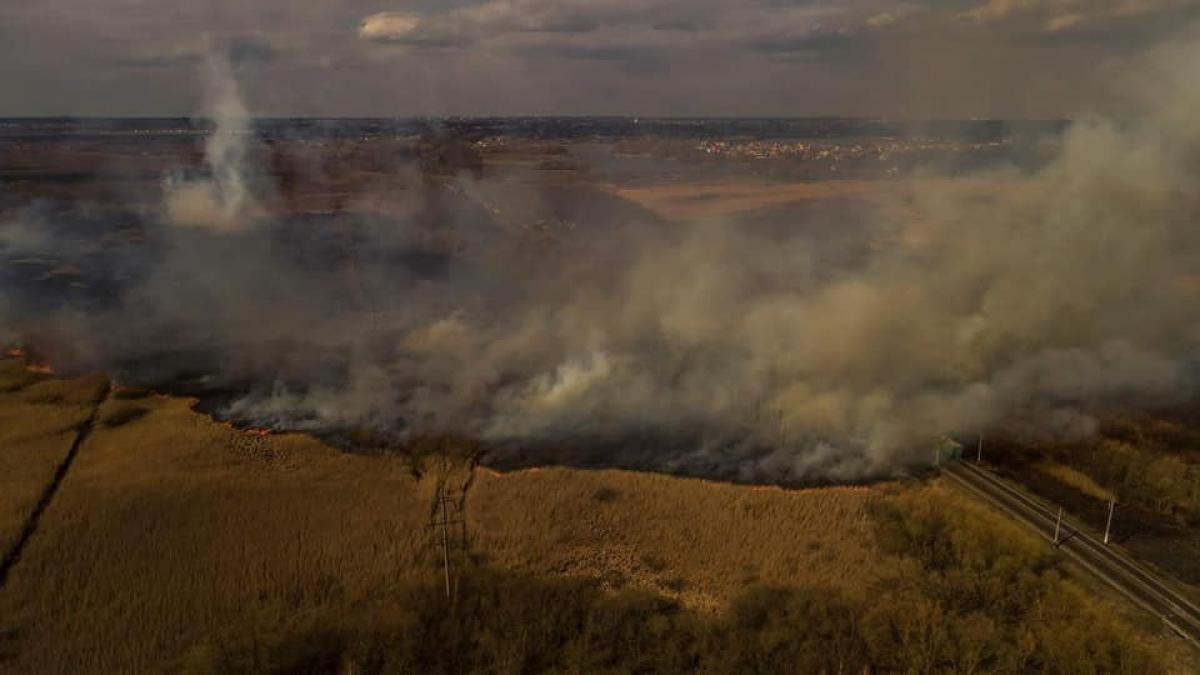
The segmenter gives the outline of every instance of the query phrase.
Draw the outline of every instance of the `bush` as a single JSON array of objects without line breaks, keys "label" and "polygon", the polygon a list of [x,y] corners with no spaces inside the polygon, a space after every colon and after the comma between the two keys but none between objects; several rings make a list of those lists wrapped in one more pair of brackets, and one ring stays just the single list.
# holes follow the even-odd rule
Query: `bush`
[{"label": "bush", "polygon": [[276,631],[266,626],[253,637],[235,636],[189,649],[177,669],[192,673],[272,672],[331,672],[348,663],[361,673],[415,672],[432,674],[479,672],[507,673],[544,672],[593,673],[661,672],[770,673],[860,671],[866,663],[866,648],[857,632],[855,608],[837,595],[814,589],[754,589],[738,602],[727,619],[714,619],[683,611],[671,600],[644,592],[605,593],[585,581],[547,580],[478,571],[464,577],[454,602],[448,603],[438,582],[403,588],[384,614],[362,617],[361,623],[335,629],[322,625],[304,625]]},{"label": "bush", "polygon": [[881,546],[890,553],[915,560],[919,567],[882,588],[864,617],[863,626],[874,664],[897,670],[973,672],[1156,672],[1161,669],[1133,636],[1131,629],[1065,579],[1056,557],[1045,543],[977,504],[962,502],[940,489],[920,489],[873,505],[872,513]]}]

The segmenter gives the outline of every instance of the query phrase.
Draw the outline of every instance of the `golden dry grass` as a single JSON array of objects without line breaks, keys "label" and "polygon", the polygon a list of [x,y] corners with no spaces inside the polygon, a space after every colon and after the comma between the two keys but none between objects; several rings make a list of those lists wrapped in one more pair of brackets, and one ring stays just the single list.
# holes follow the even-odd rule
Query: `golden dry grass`
[{"label": "golden dry grass", "polygon": [[0,556],[8,554],[46,487],[65,458],[75,438],[77,427],[86,420],[92,410],[87,398],[95,394],[96,381],[92,378],[70,381],[43,380],[26,370],[23,362],[15,360],[1,360],[0,365]]},{"label": "golden dry grass", "polygon": [[[349,606],[425,569],[421,564],[428,547],[425,523],[433,485],[418,483],[402,461],[341,454],[311,439],[299,436],[253,437],[192,412],[184,399],[149,398],[140,402],[149,411],[136,421],[110,428],[100,423],[87,440],[0,597],[0,632],[13,631],[19,639],[14,672],[141,672],[163,668],[190,646],[235,625],[251,630],[311,612],[345,612]],[[102,415],[127,401],[109,400]]]},{"label": "golden dry grass", "polygon": [[1099,484],[1089,476],[1071,467],[1051,461],[1043,461],[1036,465],[1037,469],[1062,483],[1098,500],[1107,501],[1114,499],[1113,493]]},{"label": "golden dry grass", "polygon": [[[391,601],[390,591],[412,581],[437,578],[440,562],[427,527],[438,482],[447,475],[457,488],[470,481],[466,510],[471,553],[502,568],[544,575],[599,578],[611,587],[628,585],[663,591],[693,606],[716,610],[751,582],[852,588],[875,574],[864,509],[869,489],[841,489],[789,492],[623,472],[531,471],[505,475],[427,460],[424,478],[414,478],[409,460],[395,457],[346,455],[302,435],[255,436],[212,421],[180,398],[112,396],[103,404],[92,431],[0,596],[0,649],[0,664],[17,672],[95,672],[172,670],[191,649],[227,635],[285,630],[298,617],[356,615]],[[5,400],[13,411],[34,404]]]},{"label": "golden dry grass", "polygon": [[616,470],[588,471],[548,468],[501,474],[485,470],[479,471],[469,494],[466,511],[473,547],[493,564],[521,573],[591,577],[611,587],[632,586],[678,598],[686,607],[719,610],[751,584],[819,586],[851,591],[865,587],[882,573],[866,514],[866,503],[879,488],[829,488],[794,491],[741,486]]},{"label": "golden dry grass", "polygon": [[[417,478],[407,457],[347,455],[301,435],[255,436],[194,413],[188,400],[117,392],[102,403],[91,432],[0,595],[0,672],[175,672],[228,644],[277,644],[311,624],[367,626],[410,600],[412,583],[438,582],[441,564],[428,525],[437,488],[444,479],[461,499],[471,558],[496,571],[534,580],[566,577],[596,580],[604,587],[646,590],[676,598],[687,607],[718,615],[751,586],[830,590],[870,607],[868,592],[920,574],[911,560],[880,552],[869,507],[875,500],[913,490],[896,485],[787,491],[628,472],[540,469],[501,474],[428,456]],[[68,440],[36,431],[85,420],[87,383],[46,380],[0,396],[0,420],[21,420],[32,411],[37,425],[4,425],[4,437]],[[33,453],[2,455],[21,470],[11,482],[28,492],[45,484],[44,462]],[[1016,526],[997,522],[996,531],[1008,532]],[[965,512],[982,512],[964,501]]]}]

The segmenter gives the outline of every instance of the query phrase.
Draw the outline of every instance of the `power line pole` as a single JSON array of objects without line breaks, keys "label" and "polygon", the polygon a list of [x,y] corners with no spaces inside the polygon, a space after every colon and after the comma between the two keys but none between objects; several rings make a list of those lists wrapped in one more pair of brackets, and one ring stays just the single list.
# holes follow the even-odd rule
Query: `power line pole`
[{"label": "power line pole", "polygon": [[979,435],[977,449],[977,456],[976,463],[981,463],[982,456],[983,440],[983,432],[980,430]]},{"label": "power line pole", "polygon": [[1063,514],[1063,507],[1059,507],[1054,533],[1053,542],[1056,546],[1059,544],[1059,538]]},{"label": "power line pole", "polygon": [[443,488],[440,492],[442,522],[442,546],[444,566],[445,586],[446,596],[449,601],[451,593],[449,566],[449,534],[448,511],[445,492]]},{"label": "power line pole", "polygon": [[443,559],[445,589],[447,600],[451,600],[453,594],[452,589],[450,568],[451,526],[457,526],[464,522],[458,518],[451,518],[451,509],[457,509],[457,506],[447,493],[447,489],[444,485],[438,488],[438,494],[435,503],[435,510],[430,525],[435,531],[436,544],[440,547]]},{"label": "power line pole", "polygon": [[1107,545],[1110,541],[1111,528],[1115,507],[1115,496],[1110,501],[1105,531],[1103,541]]}]

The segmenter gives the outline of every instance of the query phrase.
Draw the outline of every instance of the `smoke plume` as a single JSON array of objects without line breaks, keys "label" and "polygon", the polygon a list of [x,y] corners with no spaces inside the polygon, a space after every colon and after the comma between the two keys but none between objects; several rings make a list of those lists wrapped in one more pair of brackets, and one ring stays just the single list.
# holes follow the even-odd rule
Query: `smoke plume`
[{"label": "smoke plume", "polygon": [[[745,480],[796,481],[888,475],[927,458],[931,438],[1009,424],[1054,434],[1089,434],[1089,411],[1103,405],[1155,405],[1194,394],[1200,327],[1194,312],[1200,244],[1200,91],[1196,50],[1176,49],[1147,61],[1140,117],[1120,122],[1085,117],[1067,130],[1056,158],[1034,171],[996,170],[953,179],[930,172],[888,187],[892,198],[862,209],[853,225],[841,211],[814,209],[802,218],[753,227],[720,220],[667,224],[644,212],[558,198],[552,207],[568,214],[577,227],[549,241],[531,236],[528,221],[484,208],[490,198],[530,187],[463,176],[442,184],[402,177],[405,203],[391,212],[297,219],[282,213],[253,215],[261,227],[243,227],[257,207],[245,184],[247,116],[226,63],[210,63],[216,129],[207,146],[209,177],[167,183],[164,220],[147,222],[152,242],[133,251],[83,243],[83,251],[45,233],[55,226],[30,214],[0,230],[0,250],[9,258],[17,248],[86,266],[102,257],[109,275],[121,278],[114,300],[33,312],[26,290],[8,282],[0,291],[0,324],[31,342],[57,346],[59,360],[148,381],[192,377],[230,393],[219,412],[237,419],[294,430],[370,429],[396,436],[432,432],[471,435],[485,440],[495,461],[589,462],[654,468]],[[857,240],[853,255],[830,256],[831,240]],[[535,212],[552,200],[534,190],[524,202]]]},{"label": "smoke plume", "polygon": [[205,147],[206,175],[193,177],[170,175],[165,177],[163,185],[166,220],[182,227],[202,227],[225,231],[244,229],[258,214],[258,208],[252,196],[247,176],[248,142],[251,137],[251,117],[242,101],[238,83],[226,51],[210,47],[204,71],[206,114],[215,126]]}]

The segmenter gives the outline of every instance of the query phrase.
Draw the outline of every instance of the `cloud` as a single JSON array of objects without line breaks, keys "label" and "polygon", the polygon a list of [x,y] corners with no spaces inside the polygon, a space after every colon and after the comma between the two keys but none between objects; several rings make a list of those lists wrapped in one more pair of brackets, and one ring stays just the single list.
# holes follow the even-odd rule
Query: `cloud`
[{"label": "cloud", "polygon": [[410,13],[396,12],[384,12],[369,16],[362,21],[358,33],[360,39],[370,42],[428,48],[439,48],[463,46],[476,42],[479,37],[478,27],[457,20],[452,16],[439,16],[425,17]]},{"label": "cloud", "polygon": [[362,21],[359,31],[359,36],[367,40],[386,42],[402,41],[414,35],[421,25],[421,17],[415,14],[399,12],[381,12],[367,17]]},{"label": "cloud", "polygon": [[[246,80],[248,101],[282,115],[491,114],[526,110],[631,111],[665,114],[912,114],[917,100],[936,100],[926,107],[941,110],[948,101],[960,114],[1026,114],[1034,102],[963,92],[962,77],[940,64],[968,62],[986,50],[990,79],[1011,82],[1029,72],[1030,50],[1053,48],[1052,65],[1037,73],[1049,89],[1035,103],[1052,114],[1064,114],[1096,93],[1095,50],[1109,50],[1120,59],[1196,17],[1196,0],[749,0],[436,0],[321,2],[317,0],[248,0],[216,3],[179,0],[55,0],[51,3],[0,3],[0,90],[23,93],[0,101],[5,114],[186,115],[198,110],[202,87],[193,73],[204,49],[194,46],[201,34],[249,40],[230,56],[235,66],[260,65]],[[649,63],[669,64],[672,76],[654,90],[629,77]],[[593,78],[589,91],[567,96],[529,82],[579,83],[581,77]],[[840,85],[813,62],[861,68]],[[397,77],[420,86],[420,92],[381,91],[377,83]],[[781,93],[769,81],[793,77],[793,94]],[[621,63],[621,67],[592,72],[588,63]],[[338,78],[322,77],[336,63]],[[935,59],[924,55],[936,46],[942,53]]]},{"label": "cloud", "polygon": [[983,3],[957,14],[957,19],[964,24],[979,26],[1016,22],[1026,19],[1036,19],[1040,30],[1050,33],[1062,32],[1085,23],[1104,22],[1110,24],[1116,32],[1122,22],[1127,22],[1133,30],[1137,29],[1137,21],[1173,13],[1184,13],[1197,7],[1195,0],[1091,0],[1087,2],[1080,0],[988,0]]},{"label": "cloud", "polygon": [[1045,31],[1053,33],[1068,29],[1076,26],[1085,18],[1079,14],[1065,14],[1050,19],[1045,22]]},{"label": "cloud", "polygon": [[900,18],[893,12],[887,11],[869,17],[865,22],[868,27],[875,28],[882,28],[896,24]]},{"label": "cloud", "polygon": [[780,33],[762,36],[751,43],[754,49],[777,56],[794,59],[814,59],[828,57],[835,54],[846,56],[852,55],[855,49],[864,46],[863,36],[849,28],[826,28],[819,23],[804,30],[788,33]]},{"label": "cloud", "polygon": [[1057,0],[987,0],[987,2],[960,13],[957,17],[963,22],[975,24],[985,24],[1008,18],[1017,14],[1043,10],[1050,4],[1062,4]]}]

